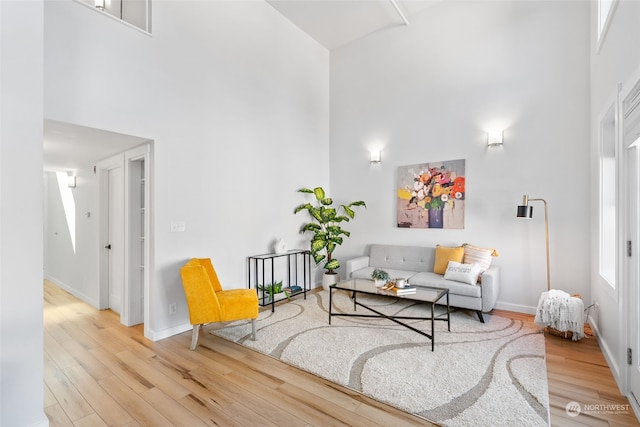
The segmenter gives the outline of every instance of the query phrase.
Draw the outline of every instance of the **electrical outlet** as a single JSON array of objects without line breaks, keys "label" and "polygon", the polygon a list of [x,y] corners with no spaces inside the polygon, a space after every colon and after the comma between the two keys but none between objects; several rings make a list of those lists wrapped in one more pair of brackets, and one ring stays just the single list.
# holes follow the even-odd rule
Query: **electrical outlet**
[{"label": "electrical outlet", "polygon": [[175,314],[177,310],[177,306],[176,303],[170,303],[169,306],[169,315],[171,315]]}]

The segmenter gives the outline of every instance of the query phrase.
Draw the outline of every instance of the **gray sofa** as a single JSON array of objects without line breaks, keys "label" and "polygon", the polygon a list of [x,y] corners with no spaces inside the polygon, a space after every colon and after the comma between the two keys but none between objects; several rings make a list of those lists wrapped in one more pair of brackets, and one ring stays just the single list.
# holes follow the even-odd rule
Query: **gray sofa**
[{"label": "gray sofa", "polygon": [[494,308],[500,289],[500,271],[498,266],[492,265],[481,275],[481,284],[473,285],[444,279],[443,275],[434,273],[435,247],[423,247],[401,246],[375,244],[370,246],[369,255],[351,259],[346,262],[346,278],[371,278],[371,274],[376,267],[388,272],[391,278],[406,278],[411,285],[418,286],[429,286],[449,289],[449,296],[450,306],[462,308],[476,311],[480,321],[484,323],[482,312],[489,312]]}]

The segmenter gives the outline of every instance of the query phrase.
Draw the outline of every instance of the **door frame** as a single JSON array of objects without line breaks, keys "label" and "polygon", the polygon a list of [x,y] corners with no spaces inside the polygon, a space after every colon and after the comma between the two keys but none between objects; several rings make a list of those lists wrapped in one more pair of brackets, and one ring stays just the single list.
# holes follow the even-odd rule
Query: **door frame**
[{"label": "door frame", "polygon": [[[640,249],[640,243],[637,234],[631,237],[632,230],[630,226],[631,216],[631,207],[626,196],[630,190],[628,179],[630,173],[629,156],[633,155],[637,156],[638,146],[634,149],[625,141],[627,106],[632,103],[631,111],[636,110],[636,117],[640,117],[640,67],[638,67],[626,82],[619,87],[618,106],[620,123],[618,134],[621,150],[621,171],[620,176],[622,184],[620,193],[624,201],[621,205],[622,213],[622,227],[620,247],[621,251],[621,257],[620,270],[621,284],[630,284],[630,280],[639,280],[632,277],[631,266],[633,260],[637,260]],[[640,418],[640,407],[637,401],[630,397],[631,388],[630,383],[631,375],[634,365],[638,365],[638,358],[640,354],[633,354],[634,364],[626,364],[626,349],[630,347],[632,342],[630,323],[633,317],[632,310],[640,310],[640,307],[632,307],[629,285],[622,285],[620,289],[620,300],[627,302],[621,305],[621,352],[622,358],[621,363],[621,377],[622,391],[627,397],[636,414]],[[634,247],[632,249],[635,254],[632,258],[627,257],[626,252],[622,249],[628,239],[632,239]]]},{"label": "door frame", "polygon": [[129,327],[133,320],[132,310],[135,304],[131,299],[132,287],[128,279],[134,271],[139,270],[140,266],[132,264],[130,253],[133,247],[137,245],[139,237],[131,230],[130,219],[138,208],[137,206],[131,206],[131,189],[137,187],[134,181],[140,178],[131,175],[131,163],[142,160],[145,164],[143,177],[145,182],[143,220],[144,224],[143,257],[143,318],[145,337],[149,337],[150,302],[151,251],[153,237],[152,233],[151,220],[153,210],[151,200],[151,142],[124,152],[125,172],[125,190],[124,194],[125,200],[125,262],[124,266],[125,282],[124,300],[123,304],[125,315],[121,321]]},{"label": "door frame", "polygon": [[131,236],[129,221],[130,210],[136,208],[129,205],[131,181],[138,178],[131,176],[129,165],[132,161],[144,160],[145,166],[144,171],[145,187],[144,234],[144,263],[143,288],[144,336],[151,339],[152,335],[150,325],[150,284],[152,279],[153,265],[152,251],[154,238],[153,233],[153,186],[152,140],[143,144],[99,162],[95,165],[95,172],[98,178],[99,194],[98,198],[99,248],[99,309],[105,309],[109,307],[109,284],[108,280],[109,266],[108,250],[104,248],[108,242],[109,213],[108,208],[108,170],[122,166],[124,173],[123,188],[124,205],[123,219],[124,225],[124,274],[123,305],[120,320],[122,324],[129,326],[129,319],[131,318],[129,273],[133,269],[139,269],[138,265],[132,266],[129,257],[130,246],[128,242],[140,236]]}]

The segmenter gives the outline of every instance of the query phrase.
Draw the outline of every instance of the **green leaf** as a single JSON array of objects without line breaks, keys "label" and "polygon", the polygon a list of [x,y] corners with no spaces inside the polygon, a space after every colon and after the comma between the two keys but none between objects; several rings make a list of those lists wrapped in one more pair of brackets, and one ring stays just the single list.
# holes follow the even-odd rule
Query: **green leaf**
[{"label": "green leaf", "polygon": [[340,266],[340,264],[338,260],[336,259],[332,259],[332,260],[325,263],[324,268],[328,270],[334,270],[339,268]]},{"label": "green leaf", "polygon": [[317,200],[320,201],[324,199],[325,197],[325,193],[322,187],[316,187],[313,191]]},{"label": "green leaf", "polygon": [[318,201],[325,206],[329,206],[333,204],[333,202],[332,198],[324,198]]},{"label": "green leaf", "polygon": [[313,252],[317,252],[322,249],[326,247],[326,241],[322,239],[317,239],[319,240],[312,240],[311,243],[311,251]]},{"label": "green leaf", "polygon": [[322,227],[319,224],[315,223],[306,223],[308,224],[304,224],[301,228],[301,232],[311,231],[316,232],[320,232],[322,231]]},{"label": "green leaf", "polygon": [[[315,241],[319,241],[326,242],[327,239],[329,235],[326,232],[322,231],[315,231],[311,239],[312,246]],[[318,249],[319,250],[322,248]]]},{"label": "green leaf", "polygon": [[329,221],[336,217],[336,212],[335,208],[327,208],[321,207],[320,209],[322,213],[323,218],[327,221]]},{"label": "green leaf", "polygon": [[327,239],[329,235],[330,234],[324,231],[318,231],[320,232],[316,232],[312,239],[313,240],[323,240],[323,241]]},{"label": "green leaf", "polygon": [[343,231],[341,227],[337,225],[331,225],[326,227],[326,231],[329,233],[336,235],[342,234],[342,230]]},{"label": "green leaf", "polygon": [[335,250],[336,246],[336,243],[333,241],[329,241],[326,246],[326,250],[328,254],[332,254]]},{"label": "green leaf", "polygon": [[333,222],[339,223],[342,222],[349,222],[350,219],[346,216],[338,216],[333,219]]},{"label": "green leaf", "polygon": [[308,203],[305,204],[302,204],[295,208],[294,213],[296,214],[301,211],[307,209],[311,209],[314,207]]},{"label": "green leaf", "polygon": [[306,188],[302,188],[297,191],[304,193],[308,193],[312,194],[314,193],[313,190]]},{"label": "green leaf", "polygon": [[352,219],[354,218],[355,214],[355,212],[348,206],[342,205],[342,207],[346,214]]},{"label": "green leaf", "polygon": [[320,210],[319,210],[315,208],[310,208],[309,211],[310,215],[319,222],[322,223],[324,222],[323,216]]},{"label": "green leaf", "polygon": [[364,201],[354,201],[348,205],[349,207],[354,206],[364,206],[366,209],[366,205]]},{"label": "green leaf", "polygon": [[313,254],[314,261],[317,265],[318,264],[324,259],[325,259],[325,255],[316,253],[317,254]]}]

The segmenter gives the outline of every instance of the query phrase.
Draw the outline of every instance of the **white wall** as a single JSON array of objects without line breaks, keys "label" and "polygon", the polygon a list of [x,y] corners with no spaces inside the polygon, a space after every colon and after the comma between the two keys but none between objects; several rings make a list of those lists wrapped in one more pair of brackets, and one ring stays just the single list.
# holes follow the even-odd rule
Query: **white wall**
[{"label": "white wall", "polygon": [[[147,36],[69,0],[45,3],[45,118],[145,137],[154,141],[155,277],[151,289],[151,330],[157,339],[189,323],[179,272],[180,266],[190,257],[211,257],[225,288],[246,287],[246,256],[269,252],[271,240],[283,236],[290,248],[303,247],[304,238],[297,233],[303,218],[294,217],[293,208],[302,201],[296,190],[301,186],[328,185],[329,103],[329,53],[264,2],[155,1],[153,9],[153,36]],[[171,221],[185,221],[186,233],[169,233]],[[178,303],[177,315],[167,316],[168,303]]]},{"label": "white wall", "polygon": [[42,145],[43,124],[42,119],[43,29],[43,1],[1,1],[0,6],[0,260],[0,426],[47,426],[48,421],[43,409],[43,298],[42,275]]},{"label": "white wall", "polygon": [[[549,202],[552,287],[589,297],[589,214],[584,214],[589,208],[589,2],[559,1],[545,2],[443,1],[411,19],[411,25],[391,28],[336,50],[331,53],[331,195],[340,202],[363,198],[369,208],[351,224],[352,237],[335,253],[341,259],[364,253],[367,243],[422,245],[470,243],[497,248],[501,255],[494,261],[502,267],[502,287],[497,307],[532,313],[542,291],[546,290],[543,204],[534,204],[534,219],[528,222],[515,219],[516,208],[525,193]],[[400,229],[396,227],[395,195],[397,166],[466,158],[467,193],[465,230]],[[487,149],[485,131],[495,126],[504,128],[504,147]],[[368,150],[376,146],[383,149],[381,165],[369,165]]]},{"label": "white wall", "polygon": [[591,41],[592,58],[591,63],[591,85],[592,89],[591,108],[592,127],[591,150],[591,237],[592,241],[591,254],[591,297],[599,303],[599,310],[591,314],[598,332],[599,341],[618,384],[623,384],[624,380],[619,376],[626,361],[625,340],[622,335],[625,329],[621,323],[621,310],[620,289],[625,283],[618,283],[617,290],[613,290],[600,276],[598,271],[599,259],[599,239],[598,232],[599,210],[599,151],[598,128],[601,114],[609,108],[615,100],[619,84],[625,84],[640,64],[640,28],[637,23],[640,15],[640,1],[619,0],[600,50],[596,50],[597,42],[596,23],[597,15],[595,2],[593,2],[591,20],[592,24]]},{"label": "white wall", "polygon": [[98,269],[99,241],[98,216],[98,184],[97,176],[92,173],[92,165],[76,171],[76,188],[64,188],[72,194],[74,210],[72,214],[75,221],[75,249],[72,240],[72,233],[66,217],[60,190],[55,172],[47,171],[44,176],[45,224],[44,236],[45,254],[45,277],[95,307],[99,307]]}]

